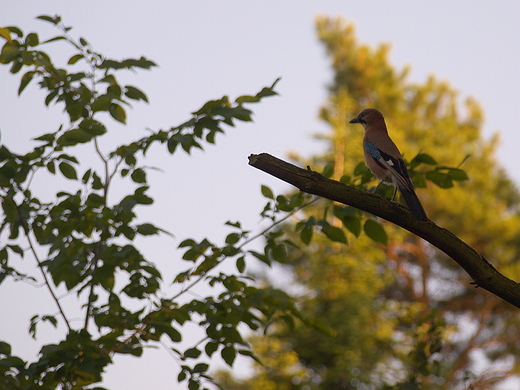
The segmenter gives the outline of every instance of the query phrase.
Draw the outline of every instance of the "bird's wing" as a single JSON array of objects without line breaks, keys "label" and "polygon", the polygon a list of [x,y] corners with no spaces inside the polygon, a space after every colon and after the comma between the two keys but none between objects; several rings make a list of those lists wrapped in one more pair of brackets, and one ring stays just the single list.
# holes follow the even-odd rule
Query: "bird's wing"
[{"label": "bird's wing", "polygon": [[372,158],[381,166],[386,169],[388,169],[397,180],[402,187],[410,191],[414,191],[413,183],[411,182],[406,166],[404,162],[401,158],[397,158],[390,155],[384,152],[378,148],[372,143],[365,141],[363,144],[365,148]]}]

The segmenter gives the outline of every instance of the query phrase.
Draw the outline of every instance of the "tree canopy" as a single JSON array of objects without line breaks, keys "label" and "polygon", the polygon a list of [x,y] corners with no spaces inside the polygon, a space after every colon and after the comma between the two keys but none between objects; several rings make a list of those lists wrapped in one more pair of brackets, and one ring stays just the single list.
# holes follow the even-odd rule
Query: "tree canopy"
[{"label": "tree canopy", "polygon": [[[58,28],[58,35],[43,41],[37,32],[25,34],[19,26],[0,27],[1,49],[0,64],[7,66],[12,74],[22,74],[18,94],[22,94],[30,83],[36,83],[45,94],[44,104],[64,107],[63,123],[57,129],[47,129],[33,140],[26,152],[16,153],[3,143],[0,147],[0,201],[3,212],[0,228],[0,285],[6,281],[25,282],[27,288],[43,287],[55,305],[53,312],[36,312],[28,325],[30,337],[37,339],[42,322],[55,326],[54,342],[42,345],[35,359],[21,358],[11,346],[8,334],[0,342],[0,388],[5,389],[102,389],[103,374],[116,355],[142,356],[144,349],[152,347],[166,348],[179,370],[177,380],[192,390],[209,387],[211,358],[217,355],[231,367],[239,355],[255,358],[243,336],[244,329],[259,330],[279,318],[288,322],[297,317],[310,325],[314,322],[298,310],[287,293],[275,288],[258,286],[245,272],[249,261],[277,262],[283,249],[271,229],[309,202],[304,194],[276,198],[265,191],[268,199],[260,214],[267,223],[262,230],[253,232],[237,221],[226,221],[227,236],[220,245],[209,239],[181,238],[178,246],[183,252],[182,259],[177,259],[177,272],[173,280],[165,280],[157,264],[140,250],[137,239],[160,235],[173,235],[154,223],[142,221],[137,214],[141,207],[153,205],[148,178],[150,167],[144,162],[152,147],[170,154],[189,152],[215,143],[217,135],[239,122],[251,121],[251,106],[275,94],[276,81],[255,94],[240,96],[233,100],[226,96],[208,101],[191,113],[185,122],[167,129],[147,130],[136,140],[123,133],[117,146],[107,152],[106,136],[112,120],[125,124],[130,103],[148,102],[148,97],[140,88],[120,82],[120,72],[152,69],[157,65],[147,57],[114,59],[99,53],[84,37],[76,38],[59,16],[41,15],[37,18]],[[43,47],[50,45],[66,45],[74,51],[65,65],[56,64]],[[35,184],[36,178],[52,181],[52,198]],[[262,252],[251,249],[250,242],[266,237]],[[199,330],[200,339],[185,338],[186,328],[191,327]],[[205,284],[204,295],[193,293],[194,288]],[[22,266],[22,261],[34,265],[28,272]],[[115,190],[131,189],[120,197]],[[224,268],[223,263],[234,265]]]},{"label": "tree canopy", "polygon": [[[417,237],[352,208],[322,200],[306,208],[300,219],[284,226],[283,233],[304,244],[291,248],[286,267],[299,291],[298,306],[319,318],[337,334],[331,337],[302,326],[293,329],[278,325],[265,337],[253,337],[254,348],[264,365],[257,365],[254,377],[241,382],[222,374],[221,381],[225,388],[276,389],[490,389],[518,372],[518,309],[470,283],[471,279],[454,261]],[[313,157],[292,156],[300,163],[342,182],[369,190],[375,182],[362,161],[362,130],[348,123],[362,108],[375,107],[384,113],[391,136],[403,153],[418,193],[430,219],[456,234],[488,259],[500,272],[513,279],[519,280],[519,192],[495,159],[497,139],[484,140],[482,136],[483,111],[475,99],[469,97],[463,102],[450,84],[432,75],[422,83],[409,82],[409,68],[397,69],[389,62],[389,44],[383,44],[375,48],[358,42],[353,25],[340,18],[319,17],[316,22],[318,36],[330,59],[334,76],[329,88],[329,98],[320,111],[320,117],[331,127],[324,140],[329,146],[326,154]],[[387,187],[377,192],[384,197],[390,198],[392,189]],[[334,227],[343,233],[330,233]]]}]

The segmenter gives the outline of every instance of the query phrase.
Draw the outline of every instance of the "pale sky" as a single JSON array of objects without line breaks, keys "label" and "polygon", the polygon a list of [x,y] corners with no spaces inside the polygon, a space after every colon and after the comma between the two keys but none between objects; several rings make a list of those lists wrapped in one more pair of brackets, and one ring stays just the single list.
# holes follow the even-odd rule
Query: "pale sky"
[{"label": "pale sky", "polygon": [[[489,137],[496,131],[500,131],[502,143],[496,157],[518,185],[520,178],[517,151],[520,141],[517,114],[520,110],[520,3],[516,1],[442,1],[428,2],[406,1],[168,1],[113,1],[29,0],[8,2],[4,0],[0,14],[0,26],[16,25],[26,32],[37,31],[43,39],[55,35],[52,25],[33,19],[40,14],[60,14],[67,25],[73,26],[72,35],[85,37],[99,52],[116,59],[145,56],[159,64],[159,68],[125,76],[124,80],[143,89],[150,99],[150,105],[136,103],[129,113],[126,128],[107,120],[113,132],[109,141],[132,140],[143,135],[145,128],[168,128],[183,122],[206,101],[226,94],[233,98],[243,94],[253,94],[282,76],[277,88],[280,94],[251,107],[254,111],[254,123],[228,129],[225,136],[217,136],[217,146],[208,146],[205,152],[195,151],[191,157],[178,154],[172,157],[157,147],[147,164],[159,166],[165,171],[151,173],[150,178],[156,203],[150,210],[143,209],[140,215],[174,233],[177,239],[152,239],[147,248],[148,257],[164,267],[167,276],[187,267],[179,262],[180,254],[174,250],[182,239],[208,237],[217,242],[230,231],[221,227],[226,220],[241,220],[245,226],[254,229],[259,221],[258,215],[264,204],[259,190],[262,183],[280,192],[288,188],[277,180],[247,165],[247,156],[252,153],[268,152],[283,159],[290,150],[308,156],[318,153],[324,146],[311,137],[327,127],[316,119],[319,107],[326,99],[326,85],[332,80],[328,61],[315,36],[314,19],[317,14],[340,15],[356,24],[359,41],[374,45],[389,41],[392,45],[391,60],[396,67],[412,65],[412,81],[423,82],[430,73],[450,82],[463,98],[471,94],[482,104],[486,118],[484,136]],[[11,76],[5,66],[0,68],[0,129],[3,143],[18,152],[26,151],[32,137],[55,130],[62,120],[61,107],[44,108],[44,94],[33,84],[19,99],[16,95],[20,75]],[[110,367],[104,385],[114,390],[136,388],[185,389],[174,382],[179,368],[165,351],[147,352],[144,359],[127,358]],[[2,313],[16,312],[9,321],[0,322],[0,338],[13,343],[14,352],[26,356],[37,351],[40,344],[27,339],[28,319],[36,312],[47,314],[36,297],[45,295],[43,290],[27,294],[28,285],[0,285],[0,309]],[[70,52],[63,54],[61,45],[48,46],[48,51],[65,61]],[[42,342],[54,341],[51,331],[48,340],[43,336]],[[470,158],[465,164],[479,164]]]}]

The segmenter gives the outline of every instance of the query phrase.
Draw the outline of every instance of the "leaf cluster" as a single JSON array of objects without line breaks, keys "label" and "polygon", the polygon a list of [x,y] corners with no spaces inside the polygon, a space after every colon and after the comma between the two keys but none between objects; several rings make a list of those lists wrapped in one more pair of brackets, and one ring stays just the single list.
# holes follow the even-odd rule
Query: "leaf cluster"
[{"label": "leaf cluster", "polygon": [[[216,353],[231,367],[238,354],[255,358],[242,334],[242,326],[257,330],[281,319],[290,325],[295,317],[312,324],[296,307],[289,295],[277,289],[256,287],[253,279],[245,274],[248,262],[253,257],[267,263],[283,260],[286,243],[277,242],[277,235],[269,231],[279,222],[277,215],[303,206],[303,196],[296,197],[290,202],[283,197],[275,207],[267,206],[261,214],[271,222],[266,230],[253,236],[237,222],[227,222],[232,230],[220,246],[205,238],[198,242],[189,238],[181,241],[182,261],[190,266],[174,277],[175,294],[164,292],[162,271],[136,245],[136,238],[169,233],[153,223],[139,221],[138,207],[154,205],[146,173],[149,168],[138,163],[153,144],[160,144],[169,154],[203,148],[204,143],[214,144],[216,135],[239,122],[250,122],[253,113],[247,106],[277,94],[274,89],[278,80],[253,95],[243,95],[232,101],[226,96],[206,102],[183,123],[166,130],[152,131],[134,142],[123,142],[107,155],[101,152],[100,144],[109,130],[100,113],[108,113],[115,121],[125,124],[130,101],[149,102],[146,94],[137,87],[118,83],[118,72],[154,68],[156,64],[144,57],[120,60],[110,59],[95,51],[85,38],[74,39],[59,16],[42,15],[37,18],[51,24],[60,31],[58,36],[42,41],[34,31],[26,35],[17,27],[0,27],[0,37],[5,41],[0,52],[0,64],[9,66],[12,74],[23,72],[18,92],[22,94],[33,80],[46,94],[45,105],[58,104],[63,106],[68,120],[56,130],[34,138],[36,146],[24,154],[15,153],[4,145],[0,145],[0,201],[3,212],[0,229],[7,242],[0,247],[0,284],[9,278],[42,284],[57,306],[54,314],[36,313],[29,322],[29,334],[36,339],[39,326],[45,322],[68,331],[64,340],[42,346],[37,361],[27,362],[13,355],[8,342],[0,341],[0,387],[8,389],[53,388],[82,389],[102,381],[102,374],[117,353],[140,357],[146,347],[167,344],[169,352],[180,364],[179,381],[186,381],[190,390],[201,388],[210,380],[208,360]],[[75,51],[63,67],[57,66],[40,46],[65,43]],[[35,175],[51,176],[59,184],[53,198],[44,201],[32,185]],[[177,346],[183,339],[184,325],[195,324],[205,335],[202,340],[184,350]],[[62,305],[58,290],[76,296],[81,320],[73,319]],[[79,160],[76,152],[78,145],[90,146],[102,169]],[[133,190],[113,202],[108,196],[111,188],[123,181],[133,184]],[[245,248],[251,241],[268,236],[268,244],[263,254]],[[16,269],[21,257],[33,259],[35,272],[26,274]],[[190,294],[200,282],[216,293],[195,299]],[[235,261],[237,272],[223,273],[217,269],[225,261]]]}]

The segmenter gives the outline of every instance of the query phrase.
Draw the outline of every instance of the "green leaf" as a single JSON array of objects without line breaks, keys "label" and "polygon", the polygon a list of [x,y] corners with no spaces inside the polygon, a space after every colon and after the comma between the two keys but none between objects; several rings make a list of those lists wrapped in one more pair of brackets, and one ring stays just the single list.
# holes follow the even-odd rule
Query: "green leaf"
[{"label": "green leaf", "polygon": [[332,176],[334,172],[334,168],[333,164],[327,164],[324,168],[322,172],[322,175],[327,178],[333,177]]},{"label": "green leaf", "polygon": [[324,226],[322,226],[322,232],[331,240],[335,242],[340,242],[346,244],[347,244],[347,240],[345,234],[342,229],[339,228],[328,224]]},{"label": "green leaf", "polygon": [[358,238],[361,232],[361,220],[359,217],[355,216],[349,216],[347,215],[342,218],[343,225],[352,233]]},{"label": "green leaf", "polygon": [[131,173],[131,177],[134,182],[137,183],[145,183],[147,182],[146,177],[146,172],[141,168],[137,168]]},{"label": "green leaf", "polygon": [[106,95],[102,95],[98,96],[91,106],[91,110],[94,112],[103,111],[107,111],[111,108],[112,104],[113,97],[105,94]]},{"label": "green leaf", "polygon": [[183,381],[187,378],[187,375],[186,371],[182,370],[178,375],[177,380],[179,383]]},{"label": "green leaf", "polygon": [[84,58],[84,55],[82,54],[74,54],[68,61],[68,65],[72,65],[76,63],[80,60]]},{"label": "green leaf", "polygon": [[272,190],[268,187],[264,185],[262,185],[261,188],[261,192],[263,196],[267,198],[275,200],[274,199],[274,194]]},{"label": "green leaf", "polygon": [[148,103],[148,99],[145,93],[135,87],[127,85],[126,87],[125,85],[125,96],[126,96],[131,99],[136,100],[142,100]]},{"label": "green leaf", "polygon": [[35,33],[29,33],[26,38],[25,41],[26,45],[27,45],[31,47],[37,46],[39,43],[39,38],[37,34]]},{"label": "green leaf", "polygon": [[126,113],[122,106],[114,103],[110,105],[109,112],[112,117],[116,120],[124,124],[126,124]]},{"label": "green leaf", "polygon": [[92,135],[97,136],[99,136],[105,134],[107,130],[103,123],[93,119],[85,119],[80,122],[79,127],[81,129]]},{"label": "green leaf", "polygon": [[27,72],[22,76],[22,77],[18,91],[18,95],[20,95],[34,77],[36,73],[37,72],[31,71]]},{"label": "green leaf", "polygon": [[1,355],[10,356],[11,354],[11,347],[8,343],[1,341],[0,342],[0,353]]},{"label": "green leaf", "polygon": [[274,92],[274,88],[276,85],[281,79],[282,78],[277,78],[270,87],[264,87],[261,91],[256,94],[256,97],[261,98],[277,95],[279,94],[275,91]]},{"label": "green leaf", "polygon": [[188,383],[188,390],[198,390],[200,389],[200,385],[199,381],[191,379],[190,379]]},{"label": "green leaf", "polygon": [[192,372],[195,373],[201,373],[205,372],[209,369],[209,365],[205,363],[199,363],[193,368]]},{"label": "green leaf", "polygon": [[453,180],[458,181],[464,181],[469,180],[469,178],[464,170],[457,168],[450,168],[447,173],[447,177]]},{"label": "green leaf", "polygon": [[200,350],[194,347],[192,348],[190,348],[185,351],[183,356],[186,358],[197,358],[200,356],[201,352]]},{"label": "green leaf", "polygon": [[243,273],[244,272],[246,267],[245,258],[246,257],[242,256],[237,259],[236,264],[237,270],[241,273]]},{"label": "green leaf", "polygon": [[236,357],[236,352],[233,346],[228,346],[224,348],[223,348],[221,352],[221,355],[224,361],[225,361],[231,368],[233,364]]},{"label": "green leaf", "polygon": [[228,234],[225,240],[225,243],[231,245],[237,243],[240,239],[240,235],[237,233],[231,233],[229,234]]},{"label": "green leaf", "polygon": [[0,27],[0,36],[9,42],[13,41],[12,40],[11,36],[10,31],[9,29],[4,27]]},{"label": "green leaf", "polygon": [[420,153],[415,157],[414,157],[410,163],[410,165],[417,165],[420,163],[422,163],[432,165],[437,165],[437,162],[429,155],[425,153]]},{"label": "green leaf", "polygon": [[442,188],[449,188],[453,187],[453,183],[452,181],[448,176],[448,175],[437,170],[431,170],[433,171],[428,171],[426,174],[426,178]]},{"label": "green leaf", "polygon": [[121,62],[121,64],[125,67],[130,68],[128,69],[135,67],[145,69],[149,69],[152,67],[157,66],[154,62],[149,60],[144,57],[140,57],[140,59],[126,59]]},{"label": "green leaf", "polygon": [[79,128],[75,128],[67,131],[63,135],[58,138],[57,143],[61,146],[73,146],[79,143],[86,143],[92,140],[94,135],[84,130]]},{"label": "green leaf", "polygon": [[17,221],[19,217],[18,212],[18,207],[15,201],[10,197],[5,197],[2,201],[2,207],[4,212],[5,220],[6,222],[10,222],[12,223]]},{"label": "green leaf", "polygon": [[170,326],[169,326],[164,329],[164,333],[166,333],[172,342],[177,343],[181,341],[182,341],[182,336],[180,332],[176,329]]},{"label": "green leaf", "polygon": [[159,229],[155,226],[153,224],[147,223],[142,223],[144,224],[137,225],[137,232],[142,235],[154,235],[159,233]]},{"label": "green leaf", "polygon": [[304,244],[309,245],[312,239],[313,233],[314,230],[312,226],[306,226],[301,230],[300,234],[300,238]]},{"label": "green leaf", "polygon": [[49,22],[55,25],[59,24],[61,21],[61,17],[57,16],[57,15],[53,17],[54,16],[45,15],[41,15],[35,18],[37,19]]},{"label": "green leaf", "polygon": [[209,341],[205,346],[205,351],[207,356],[211,358],[211,357],[215,351],[216,352],[219,346],[219,343],[213,341]]},{"label": "green leaf", "polygon": [[382,225],[371,219],[368,219],[364,225],[364,230],[368,237],[375,241],[386,245],[388,240],[387,235]]},{"label": "green leaf", "polygon": [[64,176],[69,179],[73,180],[77,180],[77,176],[76,169],[70,164],[66,162],[61,162],[59,165],[59,169]]}]

